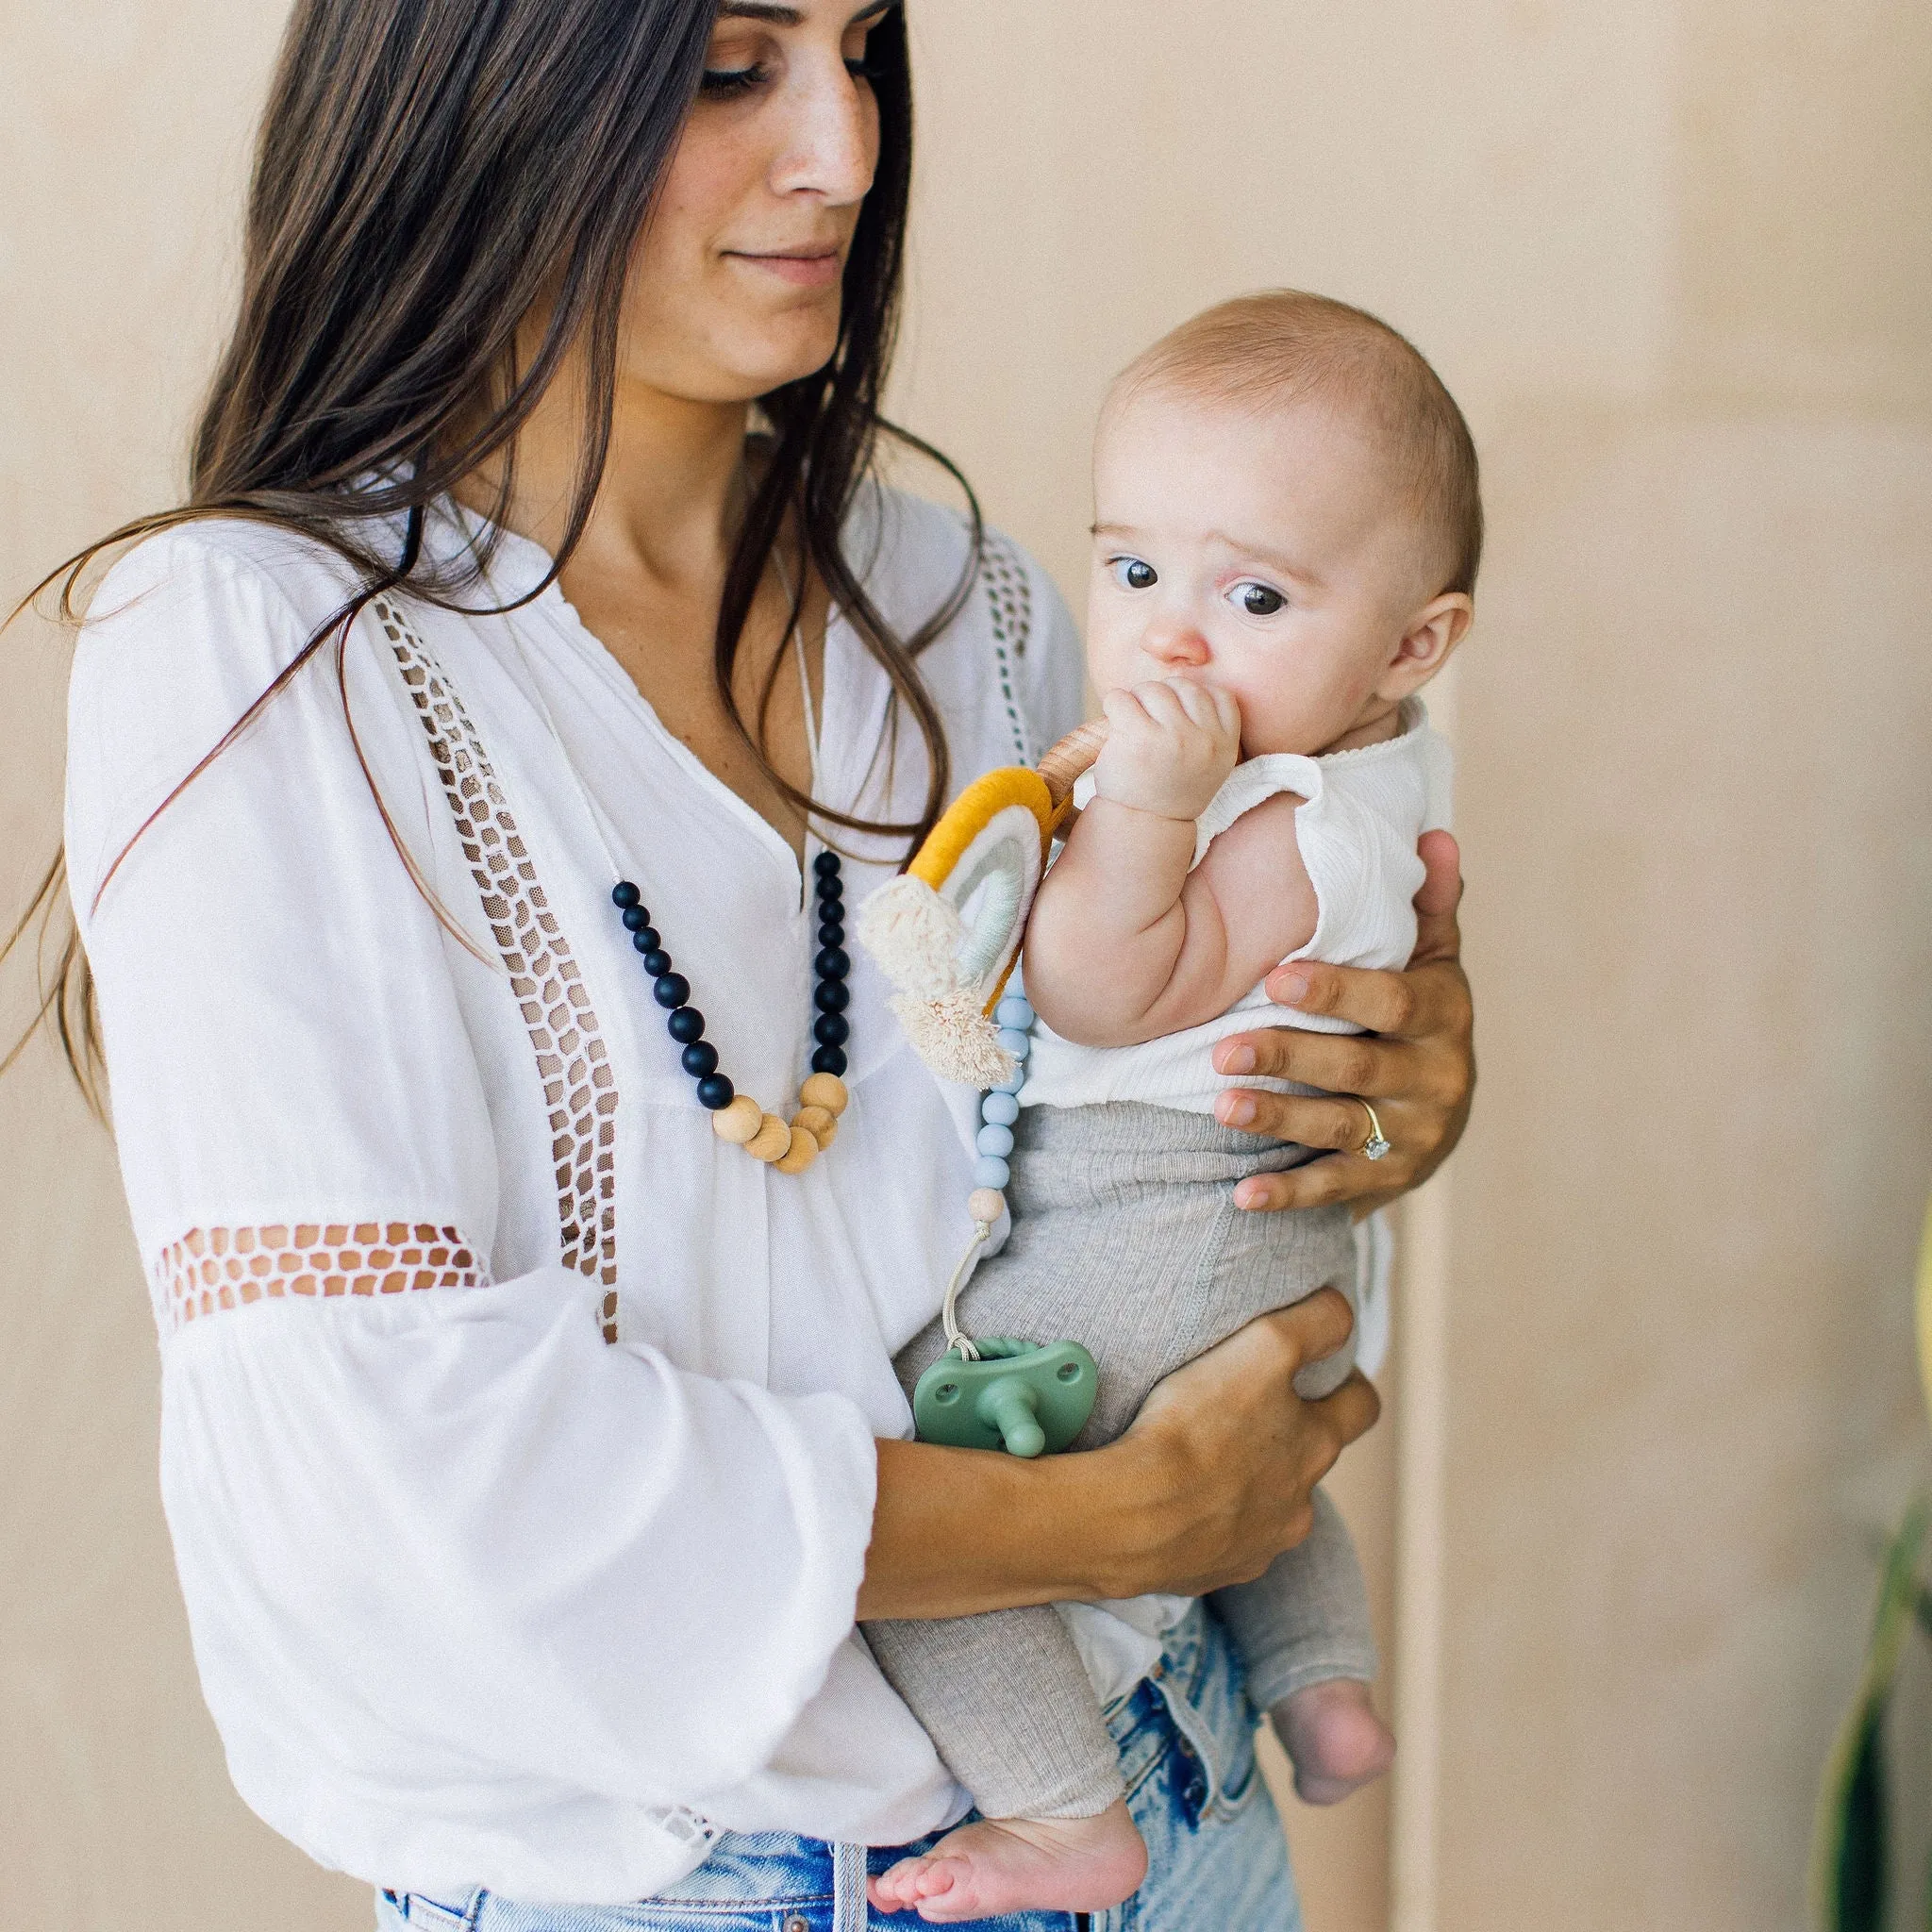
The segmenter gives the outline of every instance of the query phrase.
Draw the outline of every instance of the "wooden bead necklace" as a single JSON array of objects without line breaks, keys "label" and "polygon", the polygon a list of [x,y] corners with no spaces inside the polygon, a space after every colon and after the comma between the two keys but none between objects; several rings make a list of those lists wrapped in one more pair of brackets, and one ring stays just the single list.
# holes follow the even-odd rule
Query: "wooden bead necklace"
[{"label": "wooden bead necklace", "polygon": [[695,1080],[698,1102],[710,1112],[715,1133],[782,1174],[800,1174],[832,1143],[849,1097],[846,1086],[850,958],[844,949],[843,886],[840,856],[826,850],[814,860],[819,947],[814,962],[812,1073],[800,1086],[800,1105],[789,1123],[737,1089],[720,1070],[718,1049],[705,1039],[706,1016],[691,1004],[690,980],[677,973],[635,884],[625,879],[613,888],[611,898],[654,985],[654,999],[666,1012],[666,1030],[681,1049],[682,1069]]}]

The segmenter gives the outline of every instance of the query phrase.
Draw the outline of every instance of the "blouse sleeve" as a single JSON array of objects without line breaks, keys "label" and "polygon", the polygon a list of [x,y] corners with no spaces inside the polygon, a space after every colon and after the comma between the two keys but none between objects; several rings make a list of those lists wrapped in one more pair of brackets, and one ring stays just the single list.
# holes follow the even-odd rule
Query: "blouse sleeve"
[{"label": "blouse sleeve", "polygon": [[[351,737],[332,648],[324,650],[104,875],[156,807],[286,664],[339,593],[315,560],[273,569],[188,531],[145,543],[109,576],[80,642],[72,690],[68,826],[75,900],[100,995],[123,1174],[164,1332],[163,1493],[205,1684],[242,1795],[300,1843],[314,1822],[276,1813],[286,1768],[306,1759],[398,1812],[486,1811],[507,1787],[527,1804],[568,1802],[568,1791],[693,1807],[758,1772],[820,1686],[851,1627],[872,1519],[875,1451],[864,1417],[843,1397],[787,1398],[680,1372],[650,1349],[602,1342],[594,1284],[557,1264],[492,1279],[499,1174],[483,1087],[458,998],[460,974],[489,971],[451,941],[399,860]],[[402,841],[426,850],[429,795],[381,659],[351,641],[342,677],[362,754]]]}]

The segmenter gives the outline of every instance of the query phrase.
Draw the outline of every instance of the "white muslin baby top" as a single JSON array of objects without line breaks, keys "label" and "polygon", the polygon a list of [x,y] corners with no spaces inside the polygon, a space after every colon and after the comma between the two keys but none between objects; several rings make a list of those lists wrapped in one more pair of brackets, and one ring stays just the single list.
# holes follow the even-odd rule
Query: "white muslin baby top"
[{"label": "white muslin baby top", "polygon": [[[1403,968],[1413,952],[1418,925],[1412,901],[1425,875],[1416,846],[1423,832],[1450,825],[1453,761],[1448,743],[1429,727],[1422,701],[1411,697],[1402,706],[1400,735],[1377,743],[1320,757],[1270,753],[1238,765],[1199,819],[1193,865],[1198,866],[1213,839],[1255,807],[1284,791],[1305,799],[1295,815],[1296,838],[1318,901],[1318,924],[1311,939],[1287,958],[1379,969]],[[1358,1031],[1351,1023],[1277,1006],[1259,983],[1226,1012],[1202,1024],[1132,1046],[1108,1048],[1075,1045],[1037,1021],[1020,1105],[1069,1107],[1127,1100],[1210,1113],[1218,1094],[1232,1087],[1287,1091],[1287,1083],[1259,1076],[1226,1077],[1213,1072],[1210,1049],[1228,1035],[1276,1024],[1336,1032]],[[1093,794],[1091,773],[1075,792],[1082,806]]]}]

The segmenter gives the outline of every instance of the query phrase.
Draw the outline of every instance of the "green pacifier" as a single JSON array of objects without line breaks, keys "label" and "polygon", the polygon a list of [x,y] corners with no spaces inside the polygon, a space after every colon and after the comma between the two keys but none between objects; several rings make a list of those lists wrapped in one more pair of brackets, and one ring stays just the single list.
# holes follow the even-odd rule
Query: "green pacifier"
[{"label": "green pacifier", "polygon": [[1006,1451],[1025,1459],[1065,1449],[1086,1425],[1097,1397],[1097,1368],[1086,1347],[1072,1341],[1044,1345],[997,1337],[976,1341],[979,1359],[970,1359],[957,1345],[927,1367],[915,1388],[913,1410],[919,1441],[947,1446]]}]

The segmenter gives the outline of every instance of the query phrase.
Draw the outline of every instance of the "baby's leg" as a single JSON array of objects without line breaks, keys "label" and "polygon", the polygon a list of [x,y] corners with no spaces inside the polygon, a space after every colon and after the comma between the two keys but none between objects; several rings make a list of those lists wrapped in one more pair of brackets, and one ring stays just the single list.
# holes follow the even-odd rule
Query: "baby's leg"
[{"label": "baby's leg", "polygon": [[[1100,1364],[1100,1399],[1077,1447],[1103,1444],[1128,1425],[1154,1382],[1257,1316],[1352,1274],[1353,1248],[1345,1208],[1318,1209],[1289,1216],[1246,1216],[1232,1206],[1232,1187],[1248,1174],[1292,1161],[1293,1152],[1174,1110],[1132,1105],[1024,1113],[1008,1194],[1016,1219],[1008,1250],[977,1270],[961,1299],[961,1322],[970,1333],[1046,1341],[1081,1339]],[[927,1918],[958,1919],[1024,1909],[1095,1910],[1129,1895],[1144,1869],[1144,1852],[1126,1814],[1113,1751],[1070,1638],[1054,1611],[1026,1609],[954,1622],[866,1626],[878,1660],[989,1821],[949,1835],[925,1860],[907,1860],[874,1885],[879,1909],[913,1905]],[[907,1391],[946,1345],[937,1322],[894,1357]],[[1337,1379],[1348,1371],[1341,1361],[1317,1367]],[[1007,1640],[1022,1630],[1016,1657]]]},{"label": "baby's leg", "polygon": [[1360,1568],[1345,1526],[1325,1492],[1314,1492],[1315,1526],[1304,1541],[1276,1559],[1261,1578],[1214,1593],[1210,1601],[1236,1640],[1247,1664],[1249,1697],[1267,1710],[1295,1769],[1297,1790],[1307,1803],[1332,1804],[1387,1772],[1393,1760],[1395,1740],[1373,1710],[1368,1689],[1376,1673],[1376,1657]]},{"label": "baby's leg", "polygon": [[863,1626],[879,1667],[920,1721],[953,1774],[973,1794],[984,1819],[949,1833],[928,1855],[902,1861],[871,1884],[873,1903],[882,1912],[916,1909],[929,1921],[949,1923],[1026,1910],[1099,1911],[1130,1896],[1146,1872],[1145,1849],[1126,1810],[1117,1756],[1077,1652],[1057,1612],[1045,1607],[993,1612],[965,1619],[882,1622]]}]

